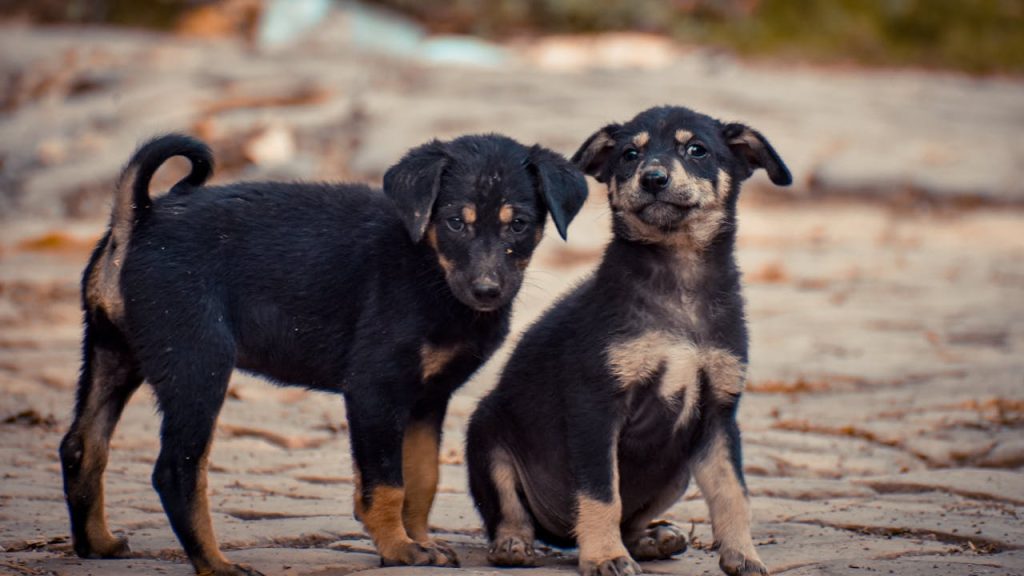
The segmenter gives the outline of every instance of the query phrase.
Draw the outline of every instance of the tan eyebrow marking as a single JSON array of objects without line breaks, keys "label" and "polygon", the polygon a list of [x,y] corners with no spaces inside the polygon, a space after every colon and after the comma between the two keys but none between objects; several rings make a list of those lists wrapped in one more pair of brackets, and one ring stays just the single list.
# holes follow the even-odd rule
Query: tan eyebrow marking
[{"label": "tan eyebrow marking", "polygon": [[470,204],[463,207],[462,210],[462,214],[464,222],[468,224],[474,224],[477,218],[477,214],[475,205]]},{"label": "tan eyebrow marking", "polygon": [[514,215],[514,211],[511,205],[505,204],[500,208],[499,215],[499,219],[501,223],[506,224],[510,223],[512,220]]},{"label": "tan eyebrow marking", "polygon": [[649,141],[650,137],[648,131],[643,131],[633,136],[632,143],[638,148],[643,148]]},{"label": "tan eyebrow marking", "polygon": [[678,143],[683,144],[687,142],[693,138],[694,134],[688,130],[680,129],[675,132],[675,138]]}]

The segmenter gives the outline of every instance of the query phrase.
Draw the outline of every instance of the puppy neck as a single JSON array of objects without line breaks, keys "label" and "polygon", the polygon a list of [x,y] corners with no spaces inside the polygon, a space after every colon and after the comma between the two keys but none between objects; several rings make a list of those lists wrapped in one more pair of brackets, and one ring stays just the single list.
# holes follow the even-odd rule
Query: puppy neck
[{"label": "puppy neck", "polygon": [[700,244],[681,238],[668,238],[660,242],[654,242],[649,238],[640,238],[622,233],[622,226],[616,225],[614,237],[607,250],[598,275],[613,276],[623,275],[628,283],[644,283],[659,292],[697,292],[730,290],[740,283],[734,255],[735,239],[735,220],[730,214],[709,242]]}]

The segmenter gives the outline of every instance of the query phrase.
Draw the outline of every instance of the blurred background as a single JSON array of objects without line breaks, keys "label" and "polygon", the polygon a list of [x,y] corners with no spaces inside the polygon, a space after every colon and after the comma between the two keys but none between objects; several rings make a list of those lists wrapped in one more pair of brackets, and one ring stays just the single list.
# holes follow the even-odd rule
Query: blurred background
[{"label": "blurred background", "polygon": [[[70,557],[55,451],[72,403],[80,340],[77,282],[91,247],[104,231],[114,180],[137,143],[165,131],[186,131],[212,144],[218,164],[215,182],[257,179],[364,181],[374,185],[405,150],[429,139],[495,131],[569,155],[595,130],[657,104],[684,105],[728,121],[742,121],[765,133],[795,174],[794,186],[780,190],[759,173],[747,183],[740,200],[740,250],[752,339],[750,377],[740,413],[758,549],[776,573],[1024,574],[1024,221],[1024,0],[649,0],[343,1],[325,0],[0,0],[0,438],[0,503],[0,565],[23,573],[116,574],[118,564],[78,563]],[[220,424],[211,479],[217,530],[232,556],[281,573],[347,573],[375,568],[372,550],[347,510],[351,487],[343,404],[330,396],[273,386],[236,374]],[[144,388],[129,407],[117,434],[108,479],[111,524],[131,528],[138,570],[188,574],[147,479],[157,448],[156,420]],[[592,181],[590,199],[563,242],[549,231],[516,304],[512,341],[523,328],[598,262],[609,232],[605,190]],[[466,491],[462,462],[462,431],[477,399],[492,386],[509,349],[508,344],[454,397],[446,429],[442,490],[431,522],[474,568],[482,566],[485,545]],[[692,549],[679,560],[652,567],[661,573],[718,573],[705,508],[693,490],[667,516],[694,528]],[[571,570],[572,554],[548,550],[541,572]],[[171,162],[153,185],[158,193],[183,174],[183,163]]]}]

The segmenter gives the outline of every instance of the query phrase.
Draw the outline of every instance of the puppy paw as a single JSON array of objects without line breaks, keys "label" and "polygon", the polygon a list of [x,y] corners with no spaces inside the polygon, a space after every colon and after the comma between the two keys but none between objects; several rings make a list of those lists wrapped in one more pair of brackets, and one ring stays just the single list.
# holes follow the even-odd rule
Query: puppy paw
[{"label": "puppy paw", "polygon": [[421,543],[411,541],[407,543],[398,545],[385,552],[381,551],[381,566],[428,566],[459,567],[459,561],[454,551],[445,544],[433,541]]},{"label": "puppy paw", "polygon": [[74,548],[77,555],[83,558],[100,559],[104,559],[127,558],[131,556],[131,551],[127,537],[109,534],[101,538],[97,538],[92,542],[76,542]]},{"label": "puppy paw", "polygon": [[687,549],[687,539],[681,530],[671,523],[662,521],[653,523],[648,526],[638,539],[627,547],[631,555],[634,559],[642,561],[667,559],[674,555],[682,553]]},{"label": "puppy paw", "polygon": [[532,543],[518,536],[513,535],[501,538],[494,542],[488,551],[487,559],[492,565],[501,566],[534,566],[536,559]]},{"label": "puppy paw", "polygon": [[745,554],[737,550],[727,549],[723,548],[720,553],[720,566],[723,571],[730,576],[769,576],[769,570],[761,560],[757,557],[756,553]]},{"label": "puppy paw", "polygon": [[629,556],[621,556],[601,561],[580,561],[579,571],[582,576],[632,576],[641,574],[642,570],[636,562]]}]

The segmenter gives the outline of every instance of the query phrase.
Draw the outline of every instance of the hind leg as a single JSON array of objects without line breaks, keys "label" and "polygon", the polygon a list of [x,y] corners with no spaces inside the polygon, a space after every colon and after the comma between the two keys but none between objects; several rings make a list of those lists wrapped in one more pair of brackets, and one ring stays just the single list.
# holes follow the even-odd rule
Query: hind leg
[{"label": "hind leg", "polygon": [[653,520],[670,507],[682,497],[688,485],[689,470],[679,470],[676,478],[661,488],[660,492],[645,494],[643,503],[630,501],[628,508],[635,511],[622,525],[623,540],[632,557],[637,560],[661,560],[685,552],[688,543],[685,533],[677,526],[666,520]]},{"label": "hind leg", "polygon": [[667,521],[657,521],[651,523],[634,533],[631,538],[625,539],[627,548],[634,559],[640,561],[667,559],[674,555],[682,553],[687,549],[687,542],[686,535],[675,525]]},{"label": "hind leg", "polygon": [[161,431],[161,450],[156,463],[152,479],[173,529],[198,574],[221,576],[255,575],[260,573],[248,567],[232,563],[221,553],[214,534],[210,513],[207,490],[208,458],[217,418],[225,397],[228,382],[234,362],[229,348],[204,342],[206,349],[177,357],[167,363],[171,372],[153,383],[163,417]]},{"label": "hind leg", "polygon": [[120,332],[100,313],[87,317],[85,330],[83,362],[73,423],[61,443],[60,450],[65,496],[70,516],[73,546],[77,555],[84,558],[110,558],[127,556],[130,552],[126,538],[115,537],[110,531],[105,518],[103,476],[107,464],[110,440],[125,405],[142,380],[137,363]]}]

